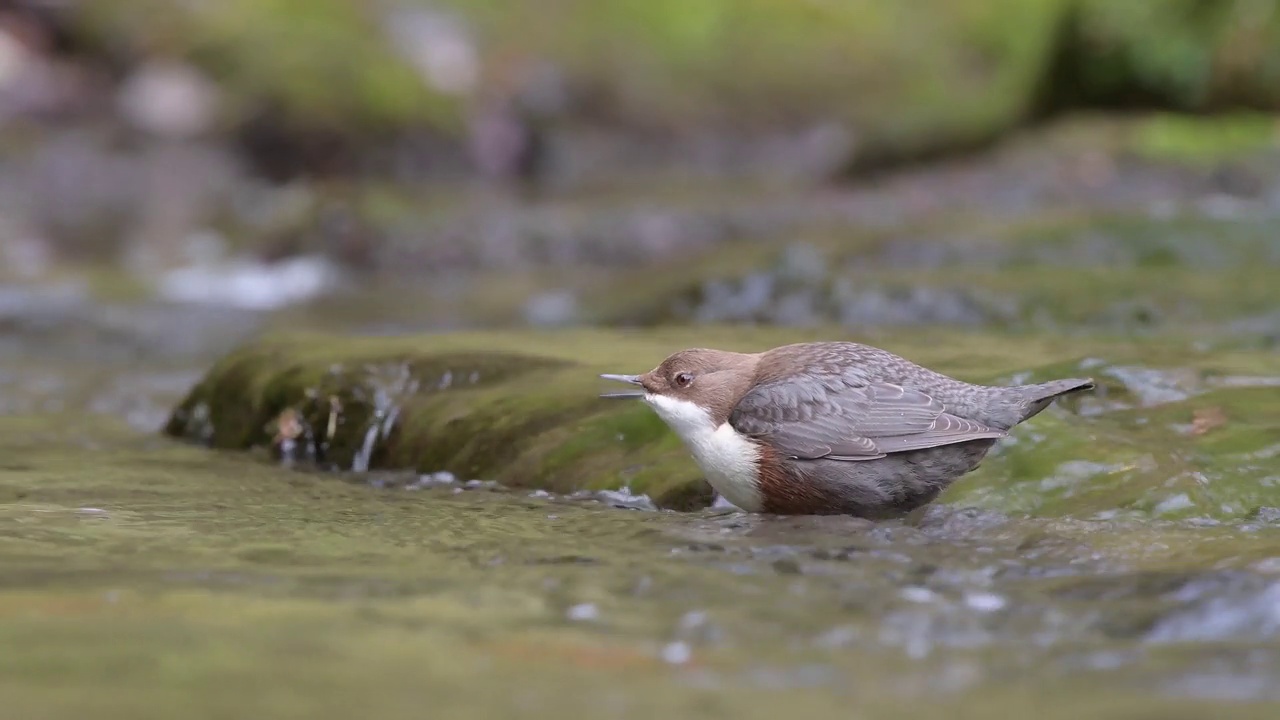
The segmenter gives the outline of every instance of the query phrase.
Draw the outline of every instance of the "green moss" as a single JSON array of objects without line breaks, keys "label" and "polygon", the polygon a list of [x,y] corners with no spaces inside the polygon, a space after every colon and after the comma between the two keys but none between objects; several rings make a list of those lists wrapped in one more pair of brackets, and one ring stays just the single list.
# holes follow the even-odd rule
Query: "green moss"
[{"label": "green moss", "polygon": [[1280,100],[1280,18],[1269,4],[1241,0],[1210,1],[1178,0],[1115,2],[1108,0],[1077,0],[1076,41],[1080,46],[1073,70],[1087,99],[1121,102],[1137,97],[1151,100],[1161,106],[1181,110],[1200,110],[1227,107],[1276,107]]},{"label": "green moss", "polygon": [[[669,0],[569,1],[561,2],[448,0],[431,4],[433,12],[450,11],[474,29],[484,82],[495,88],[519,87],[529,63],[546,60],[562,70],[569,85],[591,99],[581,110],[588,116],[620,118],[642,127],[722,127],[780,129],[831,119],[854,127],[862,148],[877,154],[907,153],[988,138],[1016,123],[1027,110],[1043,72],[1067,0],[966,0],[946,4],[886,3],[869,0],[835,3],[793,2],[789,0],[706,0],[693,4]],[[347,0],[229,0],[212,3],[175,3],[156,0],[104,0],[89,7],[82,24],[100,44],[179,56],[201,65],[225,87],[233,119],[251,108],[268,107],[289,127],[351,130],[425,125],[456,134],[463,99],[432,89],[392,46],[379,7]]]},{"label": "green moss", "polygon": [[[598,399],[600,371],[643,371],[677,348],[695,341],[687,334],[677,342],[584,332],[577,333],[500,335],[482,334],[392,339],[355,339],[340,343],[328,338],[298,336],[269,341],[243,349],[220,361],[174,412],[166,432],[221,448],[247,449],[273,447],[279,419],[292,412],[301,420],[323,466],[429,471],[448,470],[464,478],[492,479],[511,486],[569,492],[581,489],[627,488],[678,507],[710,502],[709,490],[678,439],[643,404]],[[741,348],[752,339],[739,338]]]},{"label": "green moss", "polygon": [[[700,344],[743,350],[832,335],[818,331],[742,331],[709,328],[632,333],[576,332],[442,335],[417,338],[355,338],[340,340],[317,336],[288,336],[243,348],[220,361],[174,412],[166,432],[221,448],[271,448],[281,418],[293,412],[313,442],[322,465],[349,469],[358,460],[370,469],[448,470],[462,477],[492,479],[508,485],[566,492],[586,488],[627,488],[679,506],[710,500],[705,484],[681,443],[645,405],[599,399],[599,373],[645,371],[674,350]],[[986,341],[979,352],[969,354],[970,372],[1003,352]],[[958,339],[957,347],[976,346]]]},{"label": "green moss", "polygon": [[[600,372],[643,372],[677,348],[700,346],[747,350],[814,338],[839,339],[843,334],[829,330],[789,331],[711,327],[643,332],[466,333],[418,337],[336,339],[294,335],[243,348],[217,365],[176,411],[167,431],[223,448],[261,448],[271,445],[271,421],[289,408],[299,413],[323,445],[325,463],[347,469],[363,452],[369,469],[450,471],[462,477],[496,480],[506,485],[555,491],[628,488],[670,507],[697,507],[711,500],[710,491],[682,444],[644,404],[599,400]],[[1178,339],[1129,341],[1090,339],[1089,353],[1100,360],[1082,365],[1078,338],[937,332],[930,335],[859,337],[961,378],[979,382],[1033,381],[1089,373],[1101,383],[1097,393],[1067,399],[1016,430],[975,474],[958,482],[946,495],[947,501],[1044,516],[1083,516],[1119,512],[1153,515],[1243,516],[1261,505],[1280,505],[1273,454],[1280,445],[1280,427],[1269,411],[1280,399],[1274,387],[1231,387],[1242,379],[1274,376],[1274,353],[1237,350],[1205,353]],[[1185,397],[1150,404],[1150,393],[1165,386]]]},{"label": "green moss", "polygon": [[1151,159],[1203,163],[1243,158],[1264,151],[1273,151],[1280,147],[1280,125],[1275,117],[1269,115],[1243,114],[1204,118],[1162,114],[1139,124],[1135,133],[1135,151]]},{"label": "green moss", "polygon": [[[1152,694],[1151,681],[1176,682],[1240,649],[1250,659],[1275,638],[1265,634],[1252,643],[1236,625],[1203,641],[1164,643],[1114,632],[1159,620],[1180,629],[1204,607],[1265,608],[1276,550],[1274,525],[1023,520],[967,527],[963,513],[948,514],[957,525],[906,534],[891,524],[867,536],[845,522],[749,522],[661,513],[603,512],[586,504],[533,502],[511,494],[403,492],[284,472],[230,453],[213,453],[140,435],[105,414],[68,412],[0,417],[0,552],[0,647],[0,691],[9,717],[30,718],[304,717],[313,720],[350,717],[353,706],[380,718],[420,718],[428,695],[433,716],[558,718],[607,716],[622,703],[638,717],[702,717],[709,708],[733,718],[834,717],[850,712],[846,678],[861,678],[857,709],[873,718],[953,717],[1214,717],[1223,702]],[[978,668],[975,683],[959,693],[936,693],[934,668],[886,643],[815,644],[834,627],[860,638],[881,638],[886,610],[931,611],[900,596],[904,584],[923,585],[946,600],[927,615],[933,660]],[[724,677],[752,677],[763,665],[789,675],[830,667],[832,683],[749,684],[712,698],[662,658],[675,624],[693,608],[707,613],[728,643],[689,637],[697,669]],[[1062,673],[1061,657],[1084,646],[1133,653],[1137,661],[1091,673]],[[1016,348],[996,338],[984,344],[958,336],[937,339],[960,344],[973,359],[947,362],[971,371]],[[557,345],[587,347],[587,336],[522,336],[514,339],[552,356]],[[1005,609],[958,616],[958,603],[981,592],[1010,599]],[[612,336],[618,351],[598,347],[601,363],[648,353],[637,339]],[[349,343],[316,338],[289,345],[350,360]],[[1231,718],[1273,718],[1274,706],[1235,702]],[[893,346],[942,361],[946,351],[900,337]],[[458,349],[479,339],[448,336],[409,342]],[[595,619],[565,619],[570,608],[588,603],[600,611]],[[804,574],[788,574],[780,559],[797,562]],[[510,344],[492,337],[482,344],[507,350]],[[406,345],[387,341],[384,350],[401,354]],[[975,649],[975,622],[988,634]],[[1029,357],[1051,349],[1035,342]]]},{"label": "green moss", "polygon": [[[896,322],[896,315],[881,308],[863,312],[865,292],[895,299],[925,290],[936,294],[903,305],[903,315],[918,314],[925,323],[933,310],[951,311],[958,300],[970,306],[966,319],[981,327],[1037,331],[1071,328],[1082,331],[1180,332],[1194,325],[1207,334],[1219,334],[1228,322],[1267,315],[1280,303],[1280,290],[1274,281],[1275,249],[1273,222],[1263,214],[1215,218],[1191,208],[1172,208],[1167,215],[1125,212],[1042,211],[1011,219],[1000,215],[974,219],[964,211],[948,213],[902,230],[814,230],[801,239],[822,258],[818,271],[798,279],[789,275],[777,245],[729,242],[704,254],[612,277],[610,281],[581,289],[588,318],[598,323],[654,325],[696,321],[707,307],[715,313],[755,312],[748,318],[765,323],[789,295],[806,300],[812,321],[838,322],[848,306],[856,310],[850,323],[873,325]],[[765,300],[743,310],[708,289],[714,282],[737,288],[763,275],[771,283]],[[940,253],[946,262],[933,261],[931,253]],[[919,248],[895,246],[905,241]]]},{"label": "green moss", "polygon": [[696,4],[632,0],[604,3],[574,0],[549,6],[542,3],[504,3],[505,14],[493,14],[485,26],[494,45],[552,59],[583,85],[606,89],[619,115],[641,123],[668,125],[675,123],[753,125],[804,122],[823,117],[850,122],[865,143],[911,149],[985,136],[1012,124],[1023,113],[1050,53],[1053,34],[1065,3],[1058,0],[961,2],[927,5],[860,0],[840,3],[798,3],[787,0],[708,0]]},{"label": "green moss", "polygon": [[[561,71],[574,99],[569,115],[632,128],[786,130],[830,121],[855,131],[860,157],[876,161],[970,146],[1018,126],[1046,95],[1068,108],[1141,102],[1171,110],[1275,109],[1280,101],[1280,16],[1249,0],[1112,2],[1108,0],[958,0],[949,3],[763,0],[619,0],[612,1],[408,0],[403,5],[450,13],[474,35],[481,86],[453,95],[432,86],[393,45],[383,6],[346,0],[229,0],[181,4],[165,0],[99,0],[77,15],[86,36],[112,52],[182,57],[204,68],[224,88],[231,125],[263,110],[291,130],[350,133],[424,127],[457,137],[466,106],[478,94],[518,92],[535,63],[547,62]],[[1194,159],[1256,147],[1262,123],[1234,118],[1210,131],[1157,121],[1139,144],[1157,156]]]},{"label": "green moss", "polygon": [[113,0],[88,5],[80,19],[88,35],[105,44],[185,58],[207,70],[223,87],[232,121],[252,112],[269,108],[284,126],[346,131],[422,125],[448,129],[458,126],[458,100],[432,89],[391,45],[372,8],[347,0],[222,0],[212,3],[175,3],[164,0]]},{"label": "green moss", "polygon": [[[1273,412],[1280,390],[1264,387],[1209,390],[1184,400],[1080,418],[1058,410],[1036,419],[1033,427],[1017,432],[1018,442],[1006,444],[970,479],[957,484],[946,494],[946,500],[1047,517],[1093,517],[1127,513],[1165,518],[1194,517],[1245,518],[1259,507],[1280,504],[1276,457],[1280,449],[1280,423]],[[1133,403],[1136,399],[1116,390],[1115,380],[1103,387],[1118,402]]]}]

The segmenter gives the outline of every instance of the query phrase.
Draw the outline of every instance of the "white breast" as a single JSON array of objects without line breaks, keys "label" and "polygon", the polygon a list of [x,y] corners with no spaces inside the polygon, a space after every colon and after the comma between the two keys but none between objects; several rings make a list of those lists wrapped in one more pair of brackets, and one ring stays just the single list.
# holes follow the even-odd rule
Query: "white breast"
[{"label": "white breast", "polygon": [[755,445],[739,434],[727,422],[716,426],[708,413],[695,403],[661,395],[647,394],[644,400],[652,406],[661,419],[679,435],[706,476],[708,481],[727,501],[747,512],[759,512],[764,505],[758,486],[757,464],[759,452]]}]

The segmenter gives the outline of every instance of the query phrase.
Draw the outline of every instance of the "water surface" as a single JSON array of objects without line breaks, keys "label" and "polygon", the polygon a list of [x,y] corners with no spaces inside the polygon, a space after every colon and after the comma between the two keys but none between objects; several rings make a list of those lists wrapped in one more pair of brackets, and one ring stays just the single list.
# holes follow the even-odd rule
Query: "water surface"
[{"label": "water surface", "polygon": [[[629,508],[625,497],[562,498],[399,476],[343,476],[282,469],[251,455],[215,453],[163,439],[117,416],[41,409],[34,383],[14,383],[9,401],[27,395],[26,411],[0,418],[0,640],[0,696],[15,717],[311,717],[534,716],[651,717],[660,713],[739,718],[874,710],[878,716],[1025,714],[1202,717],[1207,713],[1273,718],[1280,694],[1280,520],[1271,515],[1225,522],[1020,518],[944,504],[900,522],[874,524],[846,518],[772,518],[715,509],[689,514]],[[130,387],[138,425],[182,391],[181,382],[142,384],[136,364],[100,367]],[[87,407],[115,392],[107,382],[80,397]],[[15,361],[10,379],[38,372]],[[56,363],[37,371],[56,378]]]}]

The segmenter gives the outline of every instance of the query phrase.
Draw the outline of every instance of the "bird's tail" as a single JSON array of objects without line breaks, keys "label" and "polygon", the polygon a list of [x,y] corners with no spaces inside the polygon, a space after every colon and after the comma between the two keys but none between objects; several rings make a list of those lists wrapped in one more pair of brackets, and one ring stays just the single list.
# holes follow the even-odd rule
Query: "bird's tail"
[{"label": "bird's tail", "polygon": [[1042,411],[1058,398],[1073,393],[1093,389],[1096,383],[1091,379],[1060,379],[1039,384],[1023,386],[1025,393],[1025,410],[1021,421],[1029,419]]}]

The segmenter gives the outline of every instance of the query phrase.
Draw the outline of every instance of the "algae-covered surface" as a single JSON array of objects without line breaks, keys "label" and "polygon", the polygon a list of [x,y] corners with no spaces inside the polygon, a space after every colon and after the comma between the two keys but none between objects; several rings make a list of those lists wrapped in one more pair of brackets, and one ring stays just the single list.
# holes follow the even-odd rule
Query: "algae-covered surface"
[{"label": "algae-covered surface", "polygon": [[[705,346],[749,351],[807,339],[856,339],[841,329],[794,331],[705,328],[626,332],[593,330],[526,333],[463,333],[393,337],[284,336],[245,347],[222,359],[172,414],[166,432],[218,448],[266,451],[281,459],[335,469],[446,472],[455,477],[550,492],[609,490],[649,496],[659,507],[684,509],[712,504],[713,496],[678,440],[644,404],[599,400],[600,372],[645,372],[678,348]],[[970,381],[1002,384],[1092,374],[1101,387],[1089,397],[1062,402],[1002,443],[980,470],[947,493],[957,501],[1045,516],[1092,517],[1106,515],[1241,517],[1280,503],[1280,478],[1274,461],[1280,451],[1280,383],[1274,350],[1220,348],[1210,353],[1187,338],[1132,340],[1091,338],[1086,352],[1079,338],[934,331],[926,338],[884,332],[876,343]]]},{"label": "algae-covered surface", "polygon": [[282,469],[240,453],[210,452],[91,418],[33,415],[0,420],[0,642],[0,694],[13,717],[351,717],[470,717],[650,717],[660,713],[717,717],[819,716],[852,711],[880,717],[1021,715],[1195,717],[1224,713],[1231,717],[1273,717],[1280,663],[1277,550],[1280,526],[1274,518],[1222,524],[1130,520],[1044,520],[941,507],[904,522],[874,524],[839,518],[776,518],[717,511],[687,513],[625,510],[592,500],[539,497],[524,492],[383,486]]},{"label": "algae-covered surface", "polygon": [[[5,415],[0,418],[0,697],[8,715],[23,717],[1274,716],[1280,675],[1280,523],[1273,348],[1163,340],[903,331],[858,336],[969,379],[1007,381],[1087,370],[1102,383],[1096,396],[1039,415],[1000,452],[928,511],[878,525],[846,518],[744,516],[689,492],[681,510],[655,509],[665,482],[698,483],[695,466],[644,406],[598,401],[601,369],[628,373],[692,343],[748,350],[787,340],[854,334],[823,330],[716,328],[388,337],[269,333],[209,362],[227,339],[181,351],[129,337],[128,327],[87,345],[63,331],[61,342],[3,342]],[[264,451],[281,428],[267,423],[291,404],[318,429],[327,389],[342,390],[351,421],[370,422],[372,410],[401,408],[391,427],[412,430],[395,453],[379,433],[366,472],[289,467]],[[211,394],[210,434],[195,435],[218,449],[155,432],[190,389],[229,384],[218,409]],[[649,478],[634,494],[597,490]],[[324,388],[325,377],[378,382]],[[382,388],[361,406],[353,387]]]},{"label": "algae-covered surface", "polygon": [[[1280,705],[1280,312],[1274,181],[1238,165],[1201,175],[1120,175],[1088,188],[1053,180],[1064,173],[1109,174],[1116,166],[1084,149],[1067,161],[1021,160],[861,188],[821,203],[774,197],[781,214],[641,261],[607,212],[598,231],[628,253],[574,285],[583,320],[625,329],[518,330],[518,302],[547,287],[535,279],[416,276],[414,292],[348,291],[315,306],[271,315],[6,293],[0,319],[0,716],[20,718],[465,717],[1275,717]],[[867,341],[966,380],[1001,384],[1091,375],[1099,388],[1039,413],[927,509],[892,521],[746,515],[717,503],[685,449],[644,404],[601,400],[599,372],[642,373],[673,351],[698,345],[751,351],[809,338]],[[1258,125],[1205,134],[1179,122],[1139,127],[1136,157],[1257,155],[1275,143]],[[624,201],[672,209],[670,190]]]},{"label": "algae-covered surface", "polygon": [[[1047,232],[994,232],[995,246],[954,241],[940,260],[978,286],[1001,278],[1018,299],[1045,292],[1049,320],[942,328],[918,322],[769,327],[709,323],[660,327],[379,334],[381,315],[260,317],[179,307],[37,307],[13,311],[0,326],[0,662],[0,707],[19,718],[449,717],[828,717],[1274,717],[1280,706],[1280,368],[1275,321],[1274,246],[1264,222],[1184,218],[1119,234],[1103,216],[1036,225]],[[644,404],[601,400],[599,372],[644,372],[672,351],[694,345],[753,350],[810,338],[868,341],[963,379],[999,384],[1091,375],[1099,388],[1033,417],[931,507],[898,520],[751,516],[717,505],[687,452]],[[1164,319],[1139,325],[1101,320],[1107,266],[1116,278],[1150,274],[1129,288]],[[793,256],[780,275],[862,251],[864,279],[903,256],[815,242],[820,263]],[[1124,240],[1086,253],[1088,233]],[[752,272],[752,256],[725,272]]]}]

